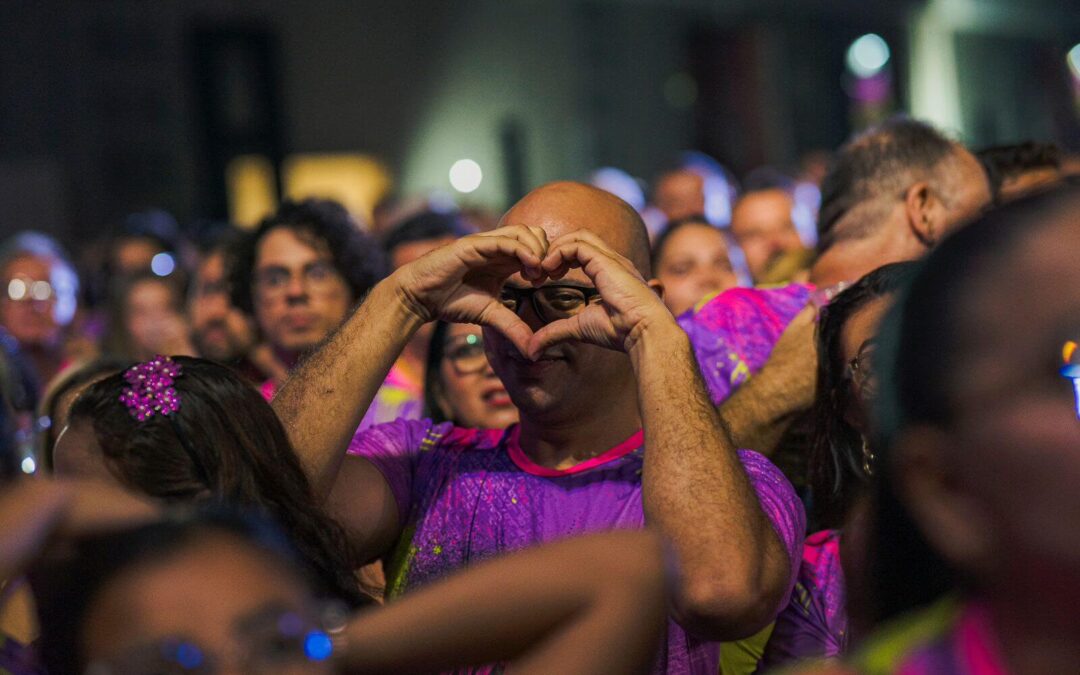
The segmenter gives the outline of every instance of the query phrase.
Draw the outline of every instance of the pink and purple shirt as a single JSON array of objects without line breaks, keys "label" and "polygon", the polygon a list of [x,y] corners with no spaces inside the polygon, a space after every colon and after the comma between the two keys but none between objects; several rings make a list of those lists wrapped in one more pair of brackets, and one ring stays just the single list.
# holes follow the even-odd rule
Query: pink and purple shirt
[{"label": "pink and purple shirt", "polygon": [[689,337],[712,401],[719,405],[764,365],[787,326],[808,303],[815,287],[804,284],[793,284],[775,288],[733,288],[706,299],[676,319]]},{"label": "pink and purple shirt", "polygon": [[[504,430],[462,429],[446,423],[398,420],[357,434],[348,453],[366,458],[382,473],[394,495],[403,528],[397,546],[386,561],[388,598],[437,580],[454,571],[505,552],[581,534],[616,529],[641,529],[646,524],[642,507],[643,436],[641,432],[592,459],[563,471],[542,467],[531,461],[518,444],[519,426]],[[804,508],[786,479],[766,458],[749,450],[738,454],[763,508],[792,560],[791,590],[797,570],[805,526]],[[666,638],[652,672],[657,673],[716,675],[718,665],[718,645],[694,638],[670,621]]]}]

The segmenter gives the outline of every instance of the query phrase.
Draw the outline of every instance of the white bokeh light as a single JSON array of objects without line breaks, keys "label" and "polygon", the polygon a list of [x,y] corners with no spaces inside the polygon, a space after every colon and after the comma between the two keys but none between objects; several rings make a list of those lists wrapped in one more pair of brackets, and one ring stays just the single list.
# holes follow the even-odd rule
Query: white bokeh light
[{"label": "white bokeh light", "polygon": [[883,38],[876,34],[869,33],[855,40],[848,49],[846,58],[847,66],[854,75],[861,78],[871,77],[881,71],[888,62],[891,56],[889,47]]},{"label": "white bokeh light", "polygon": [[1073,76],[1080,81],[1080,42],[1071,48],[1067,55],[1067,61]]},{"label": "white bokeh light", "polygon": [[21,465],[21,470],[26,474],[31,474],[35,473],[36,469],[36,464],[35,460],[31,457],[27,457],[22,460]]},{"label": "white bokeh light", "polygon": [[449,172],[449,179],[452,187],[459,192],[464,193],[470,193],[476,190],[480,185],[483,177],[481,168],[478,163],[470,159],[460,159],[453,164]]},{"label": "white bokeh light", "polygon": [[164,277],[170,275],[175,270],[176,264],[172,255],[168,253],[163,252],[157,254],[152,258],[151,265],[151,269],[154,274],[160,277]]}]

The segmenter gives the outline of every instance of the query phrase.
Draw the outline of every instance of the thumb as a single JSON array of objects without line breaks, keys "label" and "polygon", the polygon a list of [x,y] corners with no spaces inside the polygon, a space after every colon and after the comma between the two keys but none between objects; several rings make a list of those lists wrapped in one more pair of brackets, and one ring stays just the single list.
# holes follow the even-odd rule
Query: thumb
[{"label": "thumb", "polygon": [[480,323],[493,328],[503,335],[518,349],[521,354],[528,356],[530,341],[534,336],[532,329],[515,313],[500,303],[492,302],[480,316]]},{"label": "thumb", "polygon": [[535,360],[549,347],[567,341],[580,339],[581,331],[580,318],[576,315],[566,319],[562,319],[546,324],[531,336],[528,346],[528,350],[522,352],[529,358]]}]

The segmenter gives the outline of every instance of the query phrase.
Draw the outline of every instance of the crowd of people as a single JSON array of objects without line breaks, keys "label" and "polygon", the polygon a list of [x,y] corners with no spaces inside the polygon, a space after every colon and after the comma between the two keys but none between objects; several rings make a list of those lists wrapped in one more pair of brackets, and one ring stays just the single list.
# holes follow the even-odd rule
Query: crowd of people
[{"label": "crowd of people", "polygon": [[926,123],[900,116],[858,133],[830,157],[824,173],[758,169],[739,182],[713,159],[691,152],[657,176],[647,200],[636,181],[607,168],[588,181],[538,185],[490,226],[438,208],[384,209],[377,229],[327,198],[287,201],[252,229],[204,222],[182,230],[161,210],[134,214],[77,263],[41,232],[24,231],[0,245],[0,674],[472,672],[575,673],[1071,673],[1080,665],[1080,340],[1080,280],[1069,242],[1080,244],[1080,188],[1070,159],[1050,144],[1028,143],[973,152]]}]

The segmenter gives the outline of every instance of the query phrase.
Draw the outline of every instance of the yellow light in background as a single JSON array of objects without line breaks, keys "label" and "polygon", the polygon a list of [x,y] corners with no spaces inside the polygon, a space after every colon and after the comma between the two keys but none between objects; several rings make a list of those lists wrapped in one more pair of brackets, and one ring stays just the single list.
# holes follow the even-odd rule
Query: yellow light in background
[{"label": "yellow light in background", "polygon": [[370,156],[351,154],[295,154],[286,159],[283,166],[284,190],[287,198],[300,199],[311,197],[329,198],[339,201],[352,213],[363,219],[365,223],[371,223],[373,208],[389,191],[392,185],[390,173],[382,163]]},{"label": "yellow light in background", "polygon": [[277,208],[274,168],[268,157],[260,155],[243,155],[232,158],[226,169],[226,187],[229,201],[230,221],[244,227],[252,227]]}]

